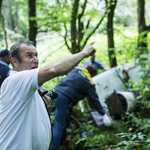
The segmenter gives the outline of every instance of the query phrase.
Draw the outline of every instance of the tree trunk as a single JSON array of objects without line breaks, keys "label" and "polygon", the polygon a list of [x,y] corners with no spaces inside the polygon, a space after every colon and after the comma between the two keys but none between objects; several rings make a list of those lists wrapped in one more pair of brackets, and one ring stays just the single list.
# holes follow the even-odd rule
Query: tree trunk
[{"label": "tree trunk", "polygon": [[3,37],[5,40],[5,45],[7,46],[4,46],[8,49],[7,35],[7,33],[5,29],[5,25],[4,18],[2,14],[2,4],[3,0],[0,0],[0,23],[2,27],[3,33],[4,31]]},{"label": "tree trunk", "polygon": [[3,0],[0,0],[0,13],[1,15],[2,4]]},{"label": "tree trunk", "polygon": [[29,15],[29,40],[33,42],[34,46],[36,46],[36,41],[37,29],[36,14],[36,0],[28,0]]},{"label": "tree trunk", "polygon": [[107,30],[108,46],[108,53],[110,65],[110,67],[114,67],[117,66],[117,61],[115,53],[114,39],[113,24],[113,20],[115,8],[116,8],[117,0],[106,0],[107,10],[108,11],[107,18]]},{"label": "tree trunk", "polygon": [[147,50],[147,43],[146,41],[148,32],[146,27],[145,18],[145,0],[138,0],[138,34],[139,32],[138,42],[137,49],[138,49],[140,54],[145,53]]},{"label": "tree trunk", "polygon": [[73,54],[76,53],[77,46],[76,39],[77,32],[76,25],[78,10],[79,4],[79,0],[75,0],[73,6],[72,12],[71,25],[71,41],[72,49],[71,50]]},{"label": "tree trunk", "polygon": [[[71,22],[71,48],[70,48],[68,43],[66,39],[67,38],[64,38],[65,40],[66,45],[70,51],[70,52],[74,54],[75,53],[80,52],[82,48],[86,45],[91,36],[92,36],[99,27],[105,17],[106,13],[106,11],[104,14],[97,24],[88,34],[89,35],[85,35],[85,31],[90,27],[90,23],[93,21],[90,19],[86,21],[88,22],[83,22],[84,19],[83,18],[85,14],[86,4],[87,6],[88,0],[84,0],[84,1],[83,5],[79,4],[79,0],[75,0],[73,3],[72,13]],[[80,13],[78,12],[79,8],[80,5],[81,7],[81,11]],[[67,35],[67,28],[65,28],[66,30],[66,37]]]}]

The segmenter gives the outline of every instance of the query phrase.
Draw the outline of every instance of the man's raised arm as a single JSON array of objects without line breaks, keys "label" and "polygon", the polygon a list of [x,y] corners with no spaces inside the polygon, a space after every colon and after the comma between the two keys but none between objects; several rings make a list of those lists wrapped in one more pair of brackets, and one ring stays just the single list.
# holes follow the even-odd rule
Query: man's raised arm
[{"label": "man's raised arm", "polygon": [[81,52],[67,56],[62,58],[63,59],[58,60],[55,62],[47,65],[43,67],[39,70],[38,79],[39,85],[41,85],[45,82],[55,77],[66,74],[76,66],[80,61],[86,57],[87,57],[94,54],[95,52],[95,50],[91,44],[90,44],[86,46],[85,46]]}]

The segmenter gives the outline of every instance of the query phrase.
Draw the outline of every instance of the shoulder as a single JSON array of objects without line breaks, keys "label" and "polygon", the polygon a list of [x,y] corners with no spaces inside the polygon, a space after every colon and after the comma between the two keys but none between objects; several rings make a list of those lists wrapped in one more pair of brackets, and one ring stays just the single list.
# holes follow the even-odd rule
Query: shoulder
[{"label": "shoulder", "polygon": [[100,61],[96,60],[95,59],[94,64],[100,69],[104,69],[104,66]]},{"label": "shoulder", "polygon": [[99,64],[103,64],[100,62],[102,61],[96,60],[94,62]]},{"label": "shoulder", "polygon": [[16,87],[21,88],[25,87],[28,88],[35,88],[33,87],[37,88],[38,86],[38,73],[39,69],[35,69],[31,70],[26,70],[18,72],[14,71],[11,71],[9,76],[6,78],[4,82],[5,82],[5,85],[11,85],[13,88],[15,85],[15,89]]},{"label": "shoulder", "polygon": [[36,74],[37,73],[38,74],[39,69],[38,68],[36,69],[28,70],[18,71],[20,72],[12,70],[11,69],[11,74],[9,75],[17,75],[15,76],[19,75],[23,75],[23,76],[27,75]]},{"label": "shoulder", "polygon": [[0,64],[0,70],[5,71],[7,71],[11,69],[6,65]]},{"label": "shoulder", "polygon": [[15,80],[19,82],[20,81],[25,80],[23,81],[27,80],[25,81],[30,80],[30,82],[35,80],[36,78],[37,80],[38,74],[39,69],[33,69],[31,70],[24,70],[19,72],[11,70],[10,72],[9,79],[16,81]]},{"label": "shoulder", "polygon": [[0,74],[4,76],[8,76],[10,71],[10,68],[4,65],[5,66],[0,66]]}]

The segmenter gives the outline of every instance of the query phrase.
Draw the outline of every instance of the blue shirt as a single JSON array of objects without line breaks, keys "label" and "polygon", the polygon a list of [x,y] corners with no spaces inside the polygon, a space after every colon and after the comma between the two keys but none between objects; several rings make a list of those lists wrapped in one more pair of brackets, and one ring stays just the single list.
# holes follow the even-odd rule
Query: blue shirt
[{"label": "blue shirt", "polygon": [[10,69],[6,63],[2,61],[0,61],[0,87],[1,85],[5,79],[5,78],[9,76]]},{"label": "blue shirt", "polygon": [[96,108],[99,113],[103,115],[105,112],[102,107],[97,94],[96,92],[95,85],[90,74],[87,69],[83,68],[74,68],[67,76],[67,77],[58,84],[56,85],[55,89],[56,93],[57,91],[63,94],[68,97],[71,101],[73,105],[77,104],[78,102],[86,97],[92,102],[95,108]]},{"label": "blue shirt", "polygon": [[91,62],[91,60],[86,60],[84,64],[84,66],[85,68],[90,65],[97,65],[95,66],[99,69],[102,69],[103,71],[104,67],[103,64],[99,61],[98,60],[94,60],[94,62]]}]

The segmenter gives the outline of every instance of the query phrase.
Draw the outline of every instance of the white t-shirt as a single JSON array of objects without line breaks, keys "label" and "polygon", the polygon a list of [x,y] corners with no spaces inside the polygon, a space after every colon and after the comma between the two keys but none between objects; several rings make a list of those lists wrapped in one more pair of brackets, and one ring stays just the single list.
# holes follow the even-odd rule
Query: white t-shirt
[{"label": "white t-shirt", "polygon": [[45,107],[44,103],[37,90],[39,88],[38,83],[38,73],[39,69],[34,69],[32,70],[27,70],[15,73],[9,76],[4,82],[1,88],[0,95],[0,150],[46,150],[50,147],[49,146],[51,139],[51,127],[50,120]]}]

